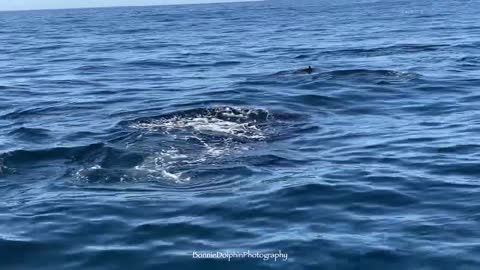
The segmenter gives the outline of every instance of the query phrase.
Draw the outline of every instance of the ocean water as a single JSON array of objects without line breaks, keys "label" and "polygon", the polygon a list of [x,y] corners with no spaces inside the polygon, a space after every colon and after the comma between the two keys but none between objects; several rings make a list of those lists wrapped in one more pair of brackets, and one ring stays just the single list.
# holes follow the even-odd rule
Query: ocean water
[{"label": "ocean water", "polygon": [[[13,12],[0,12],[0,269],[401,269],[480,269],[480,2],[459,0],[311,1],[302,0],[177,6]],[[194,256],[209,253],[283,254],[289,258],[261,258],[203,259]]]}]

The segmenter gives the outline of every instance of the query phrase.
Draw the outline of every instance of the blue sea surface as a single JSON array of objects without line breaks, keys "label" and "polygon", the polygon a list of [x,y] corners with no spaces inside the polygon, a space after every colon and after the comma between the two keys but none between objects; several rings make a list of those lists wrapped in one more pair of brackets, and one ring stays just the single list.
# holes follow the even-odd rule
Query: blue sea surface
[{"label": "blue sea surface", "polygon": [[[0,12],[0,269],[334,269],[480,269],[480,1],[350,0],[324,1],[297,0],[197,5],[10,12]],[[217,252],[268,254],[282,252],[287,258],[254,257],[219,259],[194,257]]]}]

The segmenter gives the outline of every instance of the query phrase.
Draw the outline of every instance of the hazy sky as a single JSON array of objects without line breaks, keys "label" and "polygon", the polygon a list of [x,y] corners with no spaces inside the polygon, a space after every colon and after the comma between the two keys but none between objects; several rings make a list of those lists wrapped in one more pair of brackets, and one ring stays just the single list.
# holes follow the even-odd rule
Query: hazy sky
[{"label": "hazy sky", "polygon": [[183,4],[222,2],[231,2],[235,0],[0,0],[0,10],[18,10],[41,9],[66,8],[95,7],[122,6],[147,5],[177,4]]}]

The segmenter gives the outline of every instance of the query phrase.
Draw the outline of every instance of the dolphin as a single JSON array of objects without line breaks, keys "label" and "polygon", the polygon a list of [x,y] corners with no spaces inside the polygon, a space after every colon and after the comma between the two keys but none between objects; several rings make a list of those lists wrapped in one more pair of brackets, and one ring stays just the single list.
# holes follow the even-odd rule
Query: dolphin
[{"label": "dolphin", "polygon": [[309,65],[307,68],[303,68],[297,71],[296,73],[305,73],[309,74],[313,73],[314,69]]}]

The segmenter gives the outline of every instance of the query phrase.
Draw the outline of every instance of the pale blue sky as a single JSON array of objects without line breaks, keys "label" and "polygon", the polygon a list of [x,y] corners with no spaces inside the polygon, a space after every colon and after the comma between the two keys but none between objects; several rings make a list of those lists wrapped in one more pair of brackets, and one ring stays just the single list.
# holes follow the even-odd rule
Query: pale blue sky
[{"label": "pale blue sky", "polygon": [[175,4],[190,4],[220,2],[232,2],[236,0],[0,0],[0,10],[19,10],[42,9],[67,8],[96,7],[123,6],[150,5]]}]

